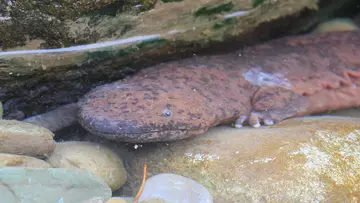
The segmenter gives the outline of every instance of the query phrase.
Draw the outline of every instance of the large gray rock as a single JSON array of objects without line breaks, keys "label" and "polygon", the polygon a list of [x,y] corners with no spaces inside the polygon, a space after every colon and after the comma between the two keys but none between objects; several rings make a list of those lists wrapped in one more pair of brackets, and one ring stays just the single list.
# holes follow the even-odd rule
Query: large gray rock
[{"label": "large gray rock", "polygon": [[49,203],[53,202],[72,203],[79,203],[90,199],[93,197],[99,197],[104,199],[105,201],[111,198],[111,190],[101,179],[86,171],[77,169],[68,169],[52,168],[48,169],[32,168],[21,168],[9,167],[0,169],[0,192],[1,202],[12,203],[26,202],[27,203]]}]

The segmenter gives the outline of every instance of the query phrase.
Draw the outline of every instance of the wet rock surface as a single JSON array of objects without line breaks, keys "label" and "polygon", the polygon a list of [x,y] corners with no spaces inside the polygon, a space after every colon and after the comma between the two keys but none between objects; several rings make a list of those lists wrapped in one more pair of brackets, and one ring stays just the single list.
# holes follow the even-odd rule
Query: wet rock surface
[{"label": "wet rock surface", "polygon": [[159,202],[170,203],[179,203],[183,202],[192,203],[211,203],[213,202],[212,198],[210,194],[204,186],[195,181],[185,177],[179,175],[163,173],[154,176],[148,179],[145,184],[144,188],[138,200],[139,202],[144,203],[156,202],[155,199]]},{"label": "wet rock surface", "polygon": [[109,186],[112,190],[117,190],[126,182],[127,174],[122,161],[113,151],[102,145],[96,143],[86,142],[79,142],[71,141],[69,142],[65,142],[57,143],[55,151],[46,160],[52,167],[57,168],[77,168],[85,170],[91,172],[104,180]]},{"label": "wet rock surface", "polygon": [[8,120],[0,120],[0,162],[0,195],[3,201],[11,203],[20,201],[27,202],[64,202],[104,202],[111,197],[111,190],[117,190],[126,182],[127,175],[121,158],[110,149],[102,145],[96,143],[84,142],[63,142],[59,143],[54,140],[54,134],[47,129],[36,125],[20,121]]},{"label": "wet rock surface", "polygon": [[22,167],[41,168],[51,168],[50,164],[49,164],[43,160],[28,156],[17,155],[15,154],[0,153],[0,167]]},{"label": "wet rock surface", "polygon": [[81,202],[89,199],[93,197],[101,197],[106,200],[110,199],[111,195],[111,189],[99,178],[86,171],[75,169],[56,169],[52,168],[48,169],[32,168],[17,168],[8,167],[4,168],[0,168],[0,194],[3,201],[9,203],[27,202],[27,203],[50,202]]},{"label": "wet rock surface", "polygon": [[334,117],[311,117],[291,119],[273,127],[260,129],[233,129],[226,127],[217,127],[202,135],[189,139],[172,143],[159,143],[155,145],[145,145],[134,152],[135,159],[130,161],[129,173],[131,172],[129,182],[133,188],[138,188],[142,165],[147,162],[150,176],[165,172],[179,174],[193,179],[204,185],[213,196],[215,202],[313,202],[317,201],[324,202],[355,201],[359,199],[359,175],[360,159],[358,155],[359,147],[360,126],[358,118]]},{"label": "wet rock surface", "polygon": [[26,155],[30,156],[43,158],[48,156],[54,151],[55,147],[55,142],[53,139],[54,134],[45,128],[37,126],[32,124],[14,120],[0,120],[0,153],[9,153],[13,154]]},{"label": "wet rock surface", "polygon": [[[147,163],[147,176],[144,189],[140,195],[148,201],[168,201],[173,202],[179,199],[177,195],[188,190],[195,190],[199,187],[209,191],[202,194],[212,197],[213,202],[261,202],[265,201],[286,202],[331,202],[354,201],[358,199],[360,160],[358,156],[360,129],[359,118],[352,117],[326,116],[315,116],[287,120],[274,126],[257,129],[250,128],[236,129],[224,126],[216,127],[201,135],[189,139],[167,143],[138,144],[116,143],[85,132],[81,130],[75,130],[72,135],[65,131],[60,131],[66,140],[79,140],[92,142],[94,147],[100,143],[122,159],[128,175],[126,183],[119,190],[113,192],[114,196],[134,196],[139,189],[143,174],[143,167]],[[100,173],[114,169],[119,162],[109,160],[107,167],[99,163],[105,163],[105,158],[101,158],[95,148],[86,149],[72,145],[74,147],[55,150],[54,157],[59,155],[70,164],[84,169],[83,172],[97,176],[110,191],[109,180],[116,181],[116,176],[103,178]],[[170,176],[181,176],[184,181],[188,178],[192,179],[195,186],[191,184],[184,184],[181,188],[172,183],[164,189],[164,181],[168,181],[172,178],[156,180],[156,175],[170,172]],[[5,166],[8,170],[16,168],[26,171],[29,165],[17,162],[13,165],[11,157],[5,156],[0,163],[11,163]],[[106,202],[107,198],[98,194],[90,193],[93,195],[82,195],[84,202]],[[46,193],[58,194],[61,190],[60,186]],[[33,190],[27,189],[28,194],[36,194],[37,188],[32,187]],[[84,189],[89,193],[88,183],[78,186]],[[65,145],[79,142],[64,142],[56,145]],[[65,164],[50,167],[70,167]],[[88,178],[78,176],[83,181]],[[7,196],[6,189],[2,190]],[[55,168],[48,168],[50,172]],[[40,187],[47,187],[46,183]],[[9,196],[10,203],[13,196]],[[115,197],[112,201],[118,201]],[[11,165],[16,167],[7,167]]]},{"label": "wet rock surface", "polygon": [[359,28],[355,23],[355,22],[348,18],[338,18],[332,20],[326,21],[320,24],[314,29],[313,33],[321,33],[337,31],[356,30],[360,29]]},{"label": "wet rock surface", "polygon": [[135,198],[127,198],[123,197],[125,198],[119,197],[114,197],[110,199],[105,203],[133,203],[134,199]]},{"label": "wet rock surface", "polygon": [[[95,1],[89,0],[82,0],[74,2],[66,1],[56,1],[52,0],[34,1],[19,0],[17,1],[3,1],[0,10],[0,25],[1,29],[0,34],[1,38],[0,43],[0,48],[5,49],[13,49],[17,46],[23,46],[32,41],[35,46],[34,48],[52,48],[72,45],[77,44],[82,44],[91,43],[98,40],[100,36],[98,32],[89,29],[87,34],[86,32],[74,36],[70,34],[72,30],[68,23],[82,16],[92,16],[95,18],[101,16],[113,16],[117,13],[127,12],[135,14],[141,10],[143,11],[148,10],[154,6],[155,0],[124,1],[112,0]],[[136,9],[136,4],[143,4],[142,9]],[[38,43],[38,47],[34,44]]]}]

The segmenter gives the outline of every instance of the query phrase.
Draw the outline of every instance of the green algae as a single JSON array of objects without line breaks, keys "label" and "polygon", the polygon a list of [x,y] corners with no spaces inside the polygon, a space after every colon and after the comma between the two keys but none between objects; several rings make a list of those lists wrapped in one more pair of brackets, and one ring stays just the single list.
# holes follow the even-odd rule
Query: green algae
[{"label": "green algae", "polygon": [[144,40],[141,42],[132,46],[131,46],[124,48],[115,50],[111,49],[108,49],[99,51],[95,51],[89,52],[91,51],[84,52],[84,54],[87,59],[87,60],[94,61],[103,61],[108,60],[114,57],[122,57],[134,52],[136,52],[143,49],[147,49],[161,47],[166,44],[168,40],[161,38],[156,38],[158,39],[154,39]]},{"label": "green algae", "polygon": [[197,17],[205,15],[211,15],[223,12],[227,12],[232,10],[234,6],[234,5],[230,0],[230,2],[218,5],[210,6],[206,6],[199,9],[193,14]]},{"label": "green algae", "polygon": [[138,49],[143,48],[149,48],[160,47],[164,45],[168,40],[163,38],[159,38],[157,39],[153,39],[145,40],[136,45]]},{"label": "green algae", "polygon": [[[56,1],[52,0],[35,1],[19,0],[12,4],[9,3],[0,5],[0,11],[4,17],[9,17],[10,21],[0,21],[0,44],[2,49],[6,49],[26,45],[27,40],[38,39],[44,40],[40,48],[54,48],[65,47],[73,45],[82,44],[93,43],[98,40],[100,36],[98,31],[89,31],[82,35],[71,36],[71,27],[66,23],[75,20],[81,17],[100,18],[103,16],[110,16],[114,17],[119,13],[129,13],[135,15],[141,12],[149,10],[154,7],[156,0],[140,0],[134,1],[128,0],[124,1],[114,0],[99,1],[81,0],[75,2],[66,0],[60,0]],[[126,27],[125,31],[132,28]]]},{"label": "green algae", "polygon": [[100,50],[102,51],[97,51],[89,52],[91,51],[84,52],[84,55],[88,60],[93,61],[100,61],[107,60],[113,57],[113,51],[109,50]]},{"label": "green algae", "polygon": [[237,19],[233,18],[228,18],[230,19],[226,19],[222,21],[218,22],[213,25],[213,29],[219,29],[229,25],[233,25],[237,23]]},{"label": "green algae", "polygon": [[148,9],[149,9],[153,8],[157,1],[158,0],[140,0],[139,2]]},{"label": "green algae", "polygon": [[162,0],[162,2],[166,3],[173,2],[182,2],[184,0]]},{"label": "green algae", "polygon": [[254,8],[262,4],[262,2],[263,4],[265,0],[253,0],[252,3],[253,8]]},{"label": "green algae", "polygon": [[76,44],[77,40],[71,38],[68,33],[69,28],[66,24],[66,20],[73,20],[80,16],[84,13],[98,9],[106,5],[108,5],[116,1],[116,0],[96,2],[87,0],[82,0],[75,2],[63,0],[59,1],[48,0],[40,1],[19,0],[14,4],[10,4],[6,6],[7,12],[7,17],[11,18],[11,22],[0,22],[0,35],[3,36],[0,42],[3,49],[11,48],[12,47],[25,45],[27,38],[24,36],[28,36],[29,40],[36,39],[41,39],[46,41],[40,45],[43,48],[55,48],[64,47]]},{"label": "green algae", "polygon": [[88,52],[90,51],[84,52],[85,57],[90,61],[95,61],[99,62],[108,60],[114,57],[122,57],[127,55],[130,53],[138,51],[139,49],[135,47],[129,47],[125,48],[117,50],[106,50],[96,51]]},{"label": "green algae", "polygon": [[113,4],[106,5],[96,10],[91,10],[83,13],[82,15],[87,16],[95,17],[96,16],[105,16],[103,15],[111,16],[115,17],[119,10],[122,10],[124,6],[123,3],[124,2],[116,2]]},{"label": "green algae", "polygon": [[[128,12],[136,14],[142,12],[149,10],[153,8],[154,8],[155,4],[156,4],[157,0],[140,0],[136,1],[132,0],[127,0],[129,1],[125,1],[124,8],[123,7],[123,12]],[[137,5],[141,5],[142,6],[137,6]]]}]

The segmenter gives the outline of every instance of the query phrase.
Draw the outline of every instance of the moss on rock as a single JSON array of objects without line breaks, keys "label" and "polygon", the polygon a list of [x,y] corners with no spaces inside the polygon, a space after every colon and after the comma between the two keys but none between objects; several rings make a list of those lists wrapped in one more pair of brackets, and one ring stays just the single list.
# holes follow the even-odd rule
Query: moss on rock
[{"label": "moss on rock", "polygon": [[234,6],[234,4],[230,1],[231,2],[223,3],[218,5],[208,6],[202,7],[195,12],[194,15],[197,17],[203,15],[210,15],[219,13],[223,12],[227,12],[232,10]]},{"label": "moss on rock", "polygon": [[[67,0],[37,0],[33,1],[23,0],[19,0],[15,2],[0,0],[0,17],[4,17],[0,21],[0,49],[6,49],[18,46],[22,46],[26,44],[26,40],[39,39],[46,41],[40,46],[43,48],[55,48],[86,43],[92,43],[100,39],[98,32],[89,32],[85,35],[77,36],[70,36],[67,22],[75,20],[82,16],[87,15],[92,17],[102,15],[110,15],[114,16],[119,12],[127,12],[136,13],[150,9],[154,6],[157,0],[140,0],[136,1],[130,0],[98,0],[100,1],[86,0],[73,1]],[[142,5],[139,10],[138,5]]]}]

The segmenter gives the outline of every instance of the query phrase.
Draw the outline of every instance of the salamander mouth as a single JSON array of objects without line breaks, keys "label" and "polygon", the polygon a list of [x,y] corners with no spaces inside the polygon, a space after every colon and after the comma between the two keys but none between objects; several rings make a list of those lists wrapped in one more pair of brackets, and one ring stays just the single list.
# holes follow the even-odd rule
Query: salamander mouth
[{"label": "salamander mouth", "polygon": [[124,121],[110,121],[106,119],[97,120],[91,119],[80,119],[79,121],[82,126],[88,131],[96,135],[101,136],[105,138],[110,140],[114,140],[119,142],[140,143],[160,142],[165,141],[173,141],[187,138],[195,134],[198,134],[205,131],[205,129],[203,129],[199,126],[182,123],[177,125],[171,124],[150,124],[146,125],[138,126],[136,122]]},{"label": "salamander mouth", "polygon": [[[157,142],[174,141],[184,139],[189,137],[194,134],[192,133],[198,131],[196,130],[184,130],[181,129],[177,130],[157,131],[138,133],[128,133],[116,134],[104,133],[98,134],[108,139],[113,140],[126,142],[133,143],[148,143]],[[121,138],[119,138],[119,135],[121,135]]]},{"label": "salamander mouth", "polygon": [[190,129],[180,129],[151,131],[151,132],[147,131],[134,133],[128,132],[121,133],[117,133],[99,132],[100,131],[95,132],[91,129],[86,129],[89,131],[95,134],[103,137],[110,140],[114,140],[119,142],[138,143],[148,143],[157,142],[174,141],[188,138],[197,133],[200,130]]}]

